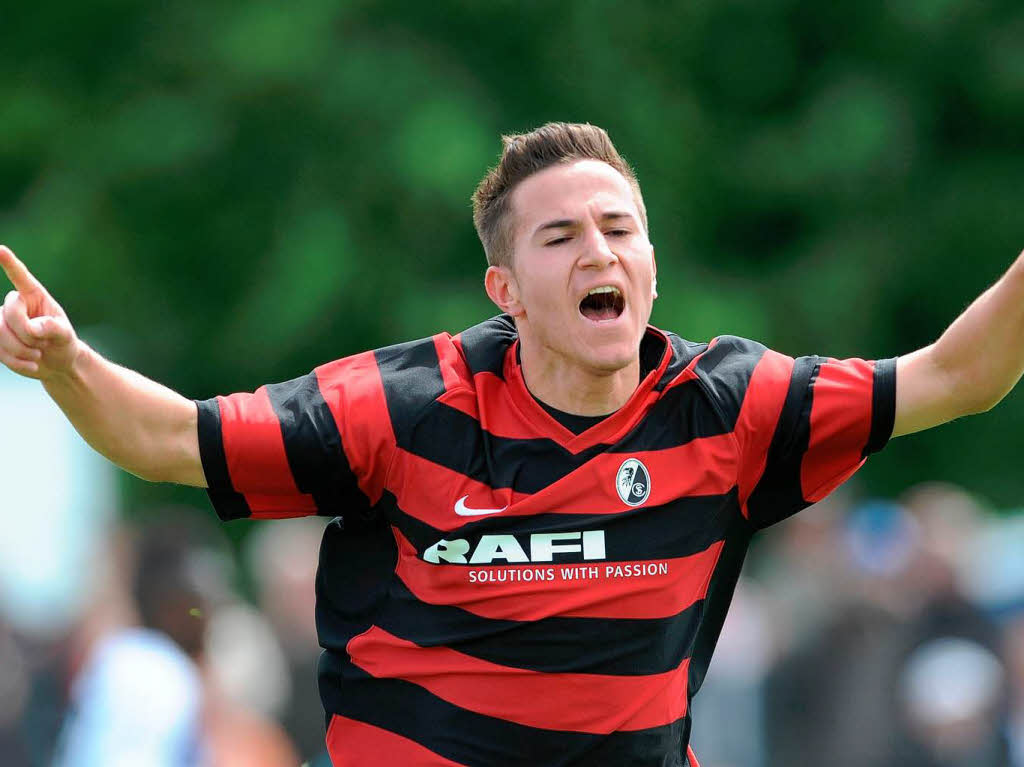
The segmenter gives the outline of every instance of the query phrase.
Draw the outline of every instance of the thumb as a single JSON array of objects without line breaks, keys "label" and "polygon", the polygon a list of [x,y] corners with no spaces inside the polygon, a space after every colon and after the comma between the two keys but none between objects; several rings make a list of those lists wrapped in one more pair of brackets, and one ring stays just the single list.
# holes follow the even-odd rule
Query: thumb
[{"label": "thumb", "polygon": [[61,318],[50,316],[43,316],[34,318],[28,322],[28,327],[31,334],[38,339],[60,342],[71,339],[72,332],[69,323]]}]

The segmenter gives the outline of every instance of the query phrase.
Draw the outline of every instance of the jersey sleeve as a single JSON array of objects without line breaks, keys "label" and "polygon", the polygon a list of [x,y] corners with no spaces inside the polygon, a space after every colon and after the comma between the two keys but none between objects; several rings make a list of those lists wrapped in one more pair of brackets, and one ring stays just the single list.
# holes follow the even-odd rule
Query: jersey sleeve
[{"label": "jersey sleeve", "polygon": [[304,376],[286,382],[262,386],[253,393],[239,393],[197,401],[200,454],[212,503],[220,519],[257,518],[283,518],[316,514],[332,516],[356,513],[365,516],[380,496],[395,444],[377,366],[372,351],[323,365]]},{"label": "jersey sleeve", "polygon": [[895,414],[895,358],[874,361],[807,356],[794,359],[746,339],[725,336],[715,339],[694,370],[708,388],[728,427],[732,428],[738,452],[737,485],[742,511],[755,528],[767,527],[824,498],[858,470],[869,455],[883,448],[892,434]]}]

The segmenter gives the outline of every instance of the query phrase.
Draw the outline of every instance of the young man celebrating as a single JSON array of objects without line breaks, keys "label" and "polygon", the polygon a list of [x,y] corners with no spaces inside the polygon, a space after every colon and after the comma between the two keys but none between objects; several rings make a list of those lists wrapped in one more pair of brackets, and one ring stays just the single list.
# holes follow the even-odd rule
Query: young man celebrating
[{"label": "young man celebrating", "polygon": [[647,325],[656,291],[656,266],[638,181],[601,129],[587,125],[552,124],[505,140],[504,155],[474,193],[475,222],[489,261],[484,287],[503,314],[451,337],[447,333],[330,362],[295,380],[196,403],[100,357],[77,338],[64,312],[9,249],[0,248],[0,262],[16,289],[7,296],[0,324],[0,360],[17,373],[38,378],[90,445],[142,478],[205,486],[222,519],[329,515],[317,580],[321,696],[328,716],[328,746],[335,765],[548,765],[697,764],[689,745],[691,700],[701,685],[752,533],[826,496],[890,438],[991,408],[1014,386],[1024,369],[1024,256],[932,345],[897,360],[793,359],[730,335],[695,344]]}]

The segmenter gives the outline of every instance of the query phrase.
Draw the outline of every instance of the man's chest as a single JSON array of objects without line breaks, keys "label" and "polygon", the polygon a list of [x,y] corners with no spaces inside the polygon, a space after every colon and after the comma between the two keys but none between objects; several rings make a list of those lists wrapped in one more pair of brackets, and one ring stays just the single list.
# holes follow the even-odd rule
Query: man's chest
[{"label": "man's chest", "polygon": [[448,460],[433,460],[406,450],[391,468],[388,485],[391,500],[385,514],[396,538],[398,554],[396,573],[417,598],[515,620],[572,614],[600,617],[659,618],[674,614],[699,600],[720,552],[726,531],[737,507],[732,443],[727,440],[664,449],[630,450],[628,438],[615,445],[600,445],[574,453],[544,440],[499,440],[481,431],[472,441],[472,456],[449,446],[437,446],[433,457],[448,451]]}]

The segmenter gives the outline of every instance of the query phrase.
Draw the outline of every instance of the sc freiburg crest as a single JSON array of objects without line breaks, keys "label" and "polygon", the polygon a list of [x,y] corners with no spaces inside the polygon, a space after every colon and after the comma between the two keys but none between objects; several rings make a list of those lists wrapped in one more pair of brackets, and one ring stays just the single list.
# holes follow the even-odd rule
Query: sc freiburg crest
[{"label": "sc freiburg crest", "polygon": [[630,458],[623,462],[618,470],[616,478],[616,487],[618,494],[622,501],[631,506],[638,506],[644,503],[649,497],[651,486],[649,473],[643,463],[636,459]]}]

